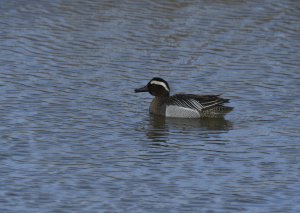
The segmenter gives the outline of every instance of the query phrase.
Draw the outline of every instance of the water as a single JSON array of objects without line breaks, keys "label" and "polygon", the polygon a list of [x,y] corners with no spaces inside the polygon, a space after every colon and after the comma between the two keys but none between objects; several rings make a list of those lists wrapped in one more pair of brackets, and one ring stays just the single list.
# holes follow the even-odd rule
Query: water
[{"label": "water", "polygon": [[[299,1],[266,0],[262,1],[141,1],[71,1],[66,0],[44,1],[14,1],[2,0],[0,4],[0,153],[0,212],[7,212],[300,212],[300,147],[299,143],[300,117],[300,5]],[[191,120],[165,119],[149,116],[148,107],[152,97],[148,94],[134,94],[133,89],[145,85],[154,75],[167,79],[174,93],[219,94],[231,99],[230,105],[236,108],[223,120]]]}]

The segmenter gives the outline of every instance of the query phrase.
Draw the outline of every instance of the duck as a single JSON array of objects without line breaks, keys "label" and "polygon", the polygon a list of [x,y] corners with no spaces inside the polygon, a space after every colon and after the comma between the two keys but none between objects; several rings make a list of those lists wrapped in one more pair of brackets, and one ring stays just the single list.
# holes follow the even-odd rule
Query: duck
[{"label": "duck", "polygon": [[170,97],[170,88],[168,83],[163,79],[159,77],[154,77],[144,86],[140,88],[133,90],[137,93],[144,92],[148,92],[154,97],[150,105],[149,110],[150,113],[156,115],[173,118],[223,118],[225,115],[233,110],[233,107],[225,106],[224,104],[229,102],[229,99],[225,99],[220,97],[222,95],[206,95],[184,94],[176,94]]}]

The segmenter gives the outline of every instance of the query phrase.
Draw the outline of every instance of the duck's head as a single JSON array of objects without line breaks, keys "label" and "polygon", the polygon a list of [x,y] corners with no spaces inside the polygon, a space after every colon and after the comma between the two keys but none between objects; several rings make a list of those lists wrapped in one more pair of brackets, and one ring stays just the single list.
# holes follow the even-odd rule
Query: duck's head
[{"label": "duck's head", "polygon": [[169,86],[167,82],[161,78],[157,77],[154,77],[153,79],[149,81],[149,82],[146,86],[136,89],[135,88],[135,92],[149,92],[151,95],[156,96],[169,96],[170,92],[170,90]]}]

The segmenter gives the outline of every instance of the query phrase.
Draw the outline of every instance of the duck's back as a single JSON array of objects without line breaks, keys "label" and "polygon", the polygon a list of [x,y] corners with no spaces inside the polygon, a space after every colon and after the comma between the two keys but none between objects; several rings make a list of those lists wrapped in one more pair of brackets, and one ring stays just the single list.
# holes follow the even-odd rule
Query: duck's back
[{"label": "duck's back", "polygon": [[224,99],[216,95],[205,95],[199,96],[201,95],[185,94],[178,94],[165,99],[165,116],[168,117],[190,118],[211,117],[217,118],[218,117],[222,117],[233,109],[232,107],[225,106],[222,104],[229,102],[229,99]]}]

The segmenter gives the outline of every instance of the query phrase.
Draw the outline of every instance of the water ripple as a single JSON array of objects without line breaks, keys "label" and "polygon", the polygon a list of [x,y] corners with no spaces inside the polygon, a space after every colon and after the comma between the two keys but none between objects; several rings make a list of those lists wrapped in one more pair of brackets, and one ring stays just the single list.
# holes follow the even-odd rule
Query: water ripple
[{"label": "water ripple", "polygon": [[[130,212],[138,210],[145,212],[198,212],[200,208],[204,211],[233,212],[299,212],[298,198],[300,187],[298,182],[299,166],[299,91],[300,7],[297,1],[205,1],[159,1],[143,2],[121,1],[72,1],[66,0],[44,1],[22,1],[18,2],[3,0],[0,7],[0,64],[0,101],[1,173],[0,179],[2,196],[0,209],[4,212],[28,212],[46,210],[57,212],[94,212],[99,210],[113,212]],[[154,76],[162,76],[170,82],[172,93],[223,94],[236,109],[224,119],[195,121],[157,118],[149,115],[148,107],[152,97],[148,94],[134,94],[133,89],[146,83]]]}]

